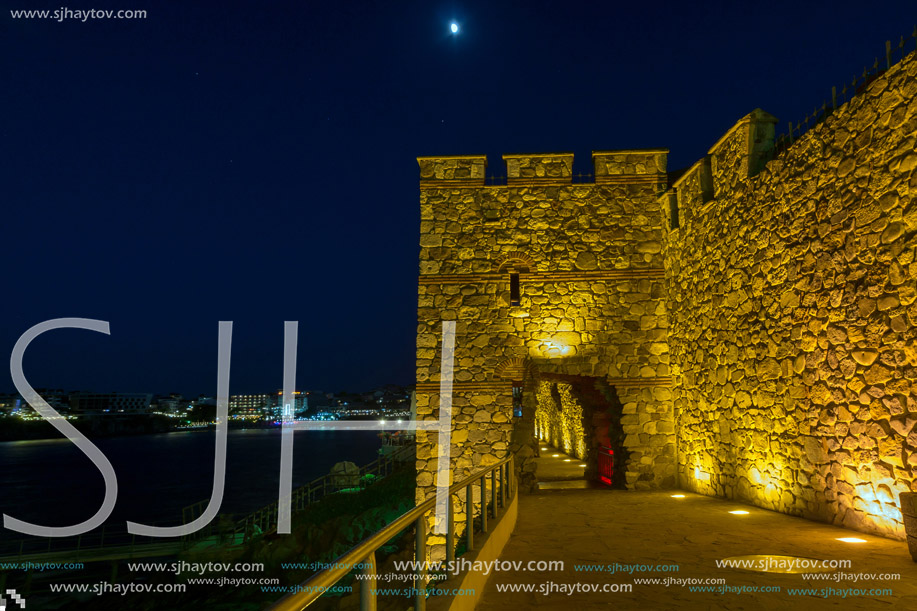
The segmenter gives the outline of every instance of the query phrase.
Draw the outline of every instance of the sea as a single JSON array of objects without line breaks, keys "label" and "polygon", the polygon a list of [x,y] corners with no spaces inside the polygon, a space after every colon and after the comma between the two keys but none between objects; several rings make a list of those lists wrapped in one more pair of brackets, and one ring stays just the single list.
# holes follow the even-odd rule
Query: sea
[{"label": "sea", "polygon": [[[93,439],[94,443],[112,463],[118,478],[117,503],[106,525],[129,521],[166,526],[182,524],[183,507],[210,499],[214,475],[215,430],[204,430]],[[91,517],[101,505],[105,493],[102,475],[90,460],[66,438],[61,439],[0,442],[0,511],[6,515],[43,526],[65,526],[79,523]],[[228,432],[226,486],[220,512],[239,518],[278,499],[281,435],[279,429],[232,430]],[[381,442],[376,431],[299,431],[294,434],[294,489],[328,473],[336,462],[349,461],[361,466],[377,458]],[[6,529],[0,529],[0,540],[23,536]]]}]

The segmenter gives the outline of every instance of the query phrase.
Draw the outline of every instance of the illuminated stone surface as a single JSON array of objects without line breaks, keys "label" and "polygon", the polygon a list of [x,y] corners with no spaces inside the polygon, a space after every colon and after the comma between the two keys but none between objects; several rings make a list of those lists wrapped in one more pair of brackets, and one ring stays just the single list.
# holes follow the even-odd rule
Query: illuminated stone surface
[{"label": "illuminated stone surface", "polygon": [[[710,150],[710,170],[715,198],[704,197],[698,180],[676,184],[681,227],[668,232],[665,253],[669,323],[668,342],[673,370],[680,486],[706,494],[742,499],[767,508],[899,538],[904,535],[896,496],[915,487],[917,405],[911,388],[917,381],[917,352],[915,340],[917,270],[914,233],[917,228],[917,177],[910,162],[917,136],[917,62],[912,54],[803,136],[790,149],[749,178],[743,168],[752,142],[767,141],[771,128],[765,115],[752,113]],[[708,481],[695,481],[695,466],[711,475]]]},{"label": "illuminated stone surface", "polygon": [[[418,416],[437,418],[441,320],[457,320],[452,452],[454,478],[460,479],[516,450],[523,490],[534,487],[535,431],[589,463],[595,423],[579,388],[561,377],[600,381],[623,406],[617,426],[625,445],[617,464],[630,489],[678,487],[902,539],[902,519],[895,500],[900,492],[915,489],[917,404],[911,394],[917,379],[917,201],[917,61],[912,53],[774,159],[774,118],[757,109],[718,140],[708,155],[679,175],[667,175],[665,149],[595,152],[593,183],[573,182],[572,154],[506,155],[506,184],[485,185],[486,159],[482,156],[419,158],[421,210],[417,345]],[[418,434],[418,500],[430,495],[436,463],[435,434]],[[513,418],[512,382],[522,383],[523,418]],[[519,280],[518,305],[510,289],[513,276]]]},{"label": "illuminated stone surface", "polygon": [[[513,452],[517,452],[523,489],[534,487],[535,411],[544,374],[603,380],[634,418],[623,426],[628,453],[619,464],[629,486],[636,488],[675,486],[675,427],[670,394],[658,394],[670,382],[662,246],[665,222],[656,197],[666,187],[666,150],[596,153],[597,183],[573,184],[571,154],[506,155],[506,185],[484,186],[484,157],[421,158],[421,223],[417,347],[417,417],[438,418],[441,320],[457,320],[453,409],[454,435],[451,450],[454,482]],[[594,462],[594,444],[589,443],[598,428],[583,404],[583,394],[568,384],[559,384],[565,416],[559,446],[586,462]],[[436,467],[435,434],[418,434],[418,501],[434,492],[430,482]],[[523,418],[513,418],[512,382],[523,383]],[[510,274],[518,274],[520,291],[517,305],[511,291]],[[458,502],[457,520],[464,518],[464,501]]]}]

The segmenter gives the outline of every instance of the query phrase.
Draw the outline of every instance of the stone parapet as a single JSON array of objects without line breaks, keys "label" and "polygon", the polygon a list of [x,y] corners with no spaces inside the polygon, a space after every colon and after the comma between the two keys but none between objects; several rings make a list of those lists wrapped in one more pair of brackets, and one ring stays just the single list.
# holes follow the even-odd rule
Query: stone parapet
[{"label": "stone parapet", "polygon": [[705,204],[713,198],[713,183],[711,167],[711,158],[706,156],[694,164],[673,183],[672,187],[674,191],[681,220],[688,223]]},{"label": "stone parapet", "polygon": [[708,152],[711,165],[712,187],[712,197],[717,198],[736,189],[739,182],[757,174],[763,167],[773,149],[775,129],[777,118],[760,109],[756,109],[740,120],[713,145]]},{"label": "stone parapet", "polygon": [[506,165],[507,184],[537,184],[548,185],[572,183],[573,153],[552,153],[548,154],[509,154],[502,157]]},{"label": "stone parapet", "polygon": [[483,185],[486,175],[487,159],[485,155],[463,155],[459,156],[426,156],[417,158],[420,170],[421,187],[439,187],[456,185],[470,187]]},{"label": "stone parapet", "polygon": [[639,149],[637,150],[618,150],[596,151],[592,154],[596,184],[621,182],[624,183],[632,182],[665,183],[668,149]]},{"label": "stone parapet", "polygon": [[681,216],[678,204],[678,196],[675,190],[670,188],[660,195],[657,199],[657,201],[665,219],[665,225],[670,230],[674,230],[680,228]]}]

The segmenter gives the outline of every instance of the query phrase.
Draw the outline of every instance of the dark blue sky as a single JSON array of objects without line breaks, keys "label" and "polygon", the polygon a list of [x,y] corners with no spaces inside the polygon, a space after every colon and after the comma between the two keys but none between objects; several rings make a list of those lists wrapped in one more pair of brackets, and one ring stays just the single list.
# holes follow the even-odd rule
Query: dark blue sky
[{"label": "dark blue sky", "polygon": [[[419,215],[417,155],[488,153],[491,173],[503,174],[499,154],[510,152],[575,151],[578,171],[588,172],[590,150],[668,146],[671,169],[696,161],[737,119],[759,106],[786,121],[800,119],[884,51],[884,40],[910,33],[917,20],[917,5],[910,2],[497,2],[140,2],[136,0],[73,2],[67,8],[148,9],[146,20],[67,21],[11,19],[10,9],[60,7],[61,3],[0,0],[0,105],[0,199],[3,211],[3,291],[0,348],[7,357],[20,333],[46,319],[74,316],[109,320],[111,337],[84,331],[58,331],[34,341],[24,366],[33,386],[151,392],[215,393],[217,321],[235,320],[231,392],[253,392],[281,387],[283,320],[300,320],[299,387],[328,390],[361,389],[384,383],[412,383]],[[14,388],[5,365],[0,390]],[[448,35],[451,19],[462,25],[459,36]]]}]

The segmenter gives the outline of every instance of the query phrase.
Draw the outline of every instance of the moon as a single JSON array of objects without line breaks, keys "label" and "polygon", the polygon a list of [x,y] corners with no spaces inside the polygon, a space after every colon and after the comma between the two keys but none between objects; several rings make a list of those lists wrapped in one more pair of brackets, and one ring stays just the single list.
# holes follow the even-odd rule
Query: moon
[{"label": "moon", "polygon": [[452,22],[450,26],[450,31],[451,29],[452,34],[457,34],[459,30],[459,26],[456,22]]}]

